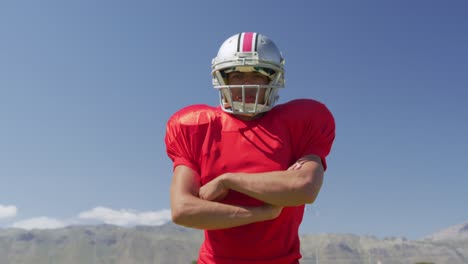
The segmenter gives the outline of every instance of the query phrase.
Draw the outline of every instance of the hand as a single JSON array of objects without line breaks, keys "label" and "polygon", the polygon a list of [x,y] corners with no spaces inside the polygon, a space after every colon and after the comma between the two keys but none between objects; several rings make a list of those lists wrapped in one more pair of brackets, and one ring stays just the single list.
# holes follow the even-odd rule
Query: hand
[{"label": "hand", "polygon": [[275,219],[276,218],[281,214],[283,208],[284,207],[275,205],[267,204],[266,204],[262,207],[264,208],[267,215],[267,220]]},{"label": "hand", "polygon": [[217,177],[200,188],[199,193],[199,197],[202,199],[212,201],[220,201],[224,199],[227,195],[229,193],[229,189],[226,188],[222,183],[222,177]]},{"label": "hand", "polygon": [[298,162],[295,163],[288,168],[288,170],[299,170],[302,166],[303,163],[302,163],[298,161]]},{"label": "hand", "polygon": [[302,158],[298,160],[295,163],[289,167],[288,170],[298,170],[302,168],[302,165],[308,161],[307,159]]}]

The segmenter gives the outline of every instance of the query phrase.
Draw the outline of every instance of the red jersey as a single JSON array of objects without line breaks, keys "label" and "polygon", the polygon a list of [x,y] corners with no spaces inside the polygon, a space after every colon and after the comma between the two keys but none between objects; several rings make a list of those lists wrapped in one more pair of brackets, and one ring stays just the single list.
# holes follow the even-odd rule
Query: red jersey
[{"label": "red jersey", "polygon": [[[188,166],[197,172],[202,186],[225,172],[237,172],[256,173],[287,169],[301,157],[311,154],[319,156],[326,170],[326,157],[329,153],[335,136],[335,124],[332,114],[322,103],[309,99],[298,99],[274,107],[260,118],[248,121],[241,120],[217,108],[204,105],[195,105],[184,108],[173,115],[168,122],[165,141],[168,155],[174,163],[174,168],[179,165]],[[205,230],[205,239],[200,249],[199,263],[215,263],[232,264],[236,263],[281,264],[297,263],[301,257],[298,230],[303,217],[304,206],[285,207],[276,219],[254,223],[237,227],[217,230]],[[249,206],[261,206],[264,202],[231,190],[222,203]]]}]

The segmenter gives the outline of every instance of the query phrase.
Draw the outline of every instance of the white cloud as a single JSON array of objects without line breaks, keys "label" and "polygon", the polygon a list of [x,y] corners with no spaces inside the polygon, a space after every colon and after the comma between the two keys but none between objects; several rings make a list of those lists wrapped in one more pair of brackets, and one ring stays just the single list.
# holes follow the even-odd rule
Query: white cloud
[{"label": "white cloud", "polygon": [[15,217],[17,213],[17,209],[16,206],[9,205],[5,206],[0,204],[0,219],[5,218]]},{"label": "white cloud", "polygon": [[[10,227],[25,229],[29,230],[34,229],[51,229],[62,228],[66,226],[73,225],[90,224],[103,223],[121,226],[127,226],[142,225],[157,226],[165,224],[171,220],[171,215],[170,210],[166,209],[158,211],[153,211],[139,212],[132,210],[126,210],[124,209],[118,210],[102,207],[95,207],[93,209],[79,213],[77,217],[71,219],[63,220],[42,216],[14,222]],[[0,205],[0,218],[15,216],[17,211],[15,206],[4,206]]]},{"label": "white cloud", "polygon": [[164,224],[170,221],[171,217],[170,210],[166,209],[158,211],[140,212],[136,212],[132,210],[127,210],[123,209],[119,210],[115,210],[103,207],[96,207],[91,210],[80,213],[78,217],[81,219],[92,220],[96,220],[101,221],[107,224],[117,225],[121,226],[140,225],[150,225],[155,226]]},{"label": "white cloud", "polygon": [[33,229],[53,229],[65,227],[66,225],[65,223],[59,220],[51,218],[45,217],[36,217],[38,218],[33,218],[26,220],[20,221],[13,223],[12,227],[26,229],[28,230]]}]

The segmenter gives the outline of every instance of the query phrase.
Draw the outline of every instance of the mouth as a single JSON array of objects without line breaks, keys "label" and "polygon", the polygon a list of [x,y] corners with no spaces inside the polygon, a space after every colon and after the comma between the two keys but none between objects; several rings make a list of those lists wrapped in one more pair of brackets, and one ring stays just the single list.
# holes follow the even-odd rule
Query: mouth
[{"label": "mouth", "polygon": [[249,96],[245,98],[245,102],[248,103],[255,103],[256,97],[253,96]]},{"label": "mouth", "polygon": [[[245,96],[245,102],[248,103],[255,103],[256,97],[257,96],[253,95],[251,96]],[[235,96],[233,99],[238,102],[242,102],[242,96]]]}]

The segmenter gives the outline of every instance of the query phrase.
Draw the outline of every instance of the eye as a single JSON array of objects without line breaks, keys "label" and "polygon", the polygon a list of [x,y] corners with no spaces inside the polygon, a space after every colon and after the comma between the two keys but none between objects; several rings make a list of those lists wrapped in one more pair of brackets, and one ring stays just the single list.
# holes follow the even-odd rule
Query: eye
[{"label": "eye", "polygon": [[257,74],[254,76],[254,80],[257,82],[267,83],[269,82],[269,78],[261,74]]},{"label": "eye", "polygon": [[234,84],[242,82],[243,76],[241,73],[237,72],[234,72],[229,74],[227,79],[230,84]]},{"label": "eye", "polygon": [[255,75],[254,79],[257,81],[265,80],[264,79],[262,75],[257,75],[259,74]]}]

